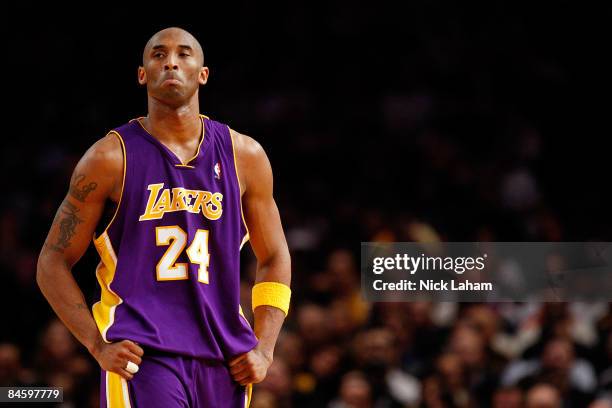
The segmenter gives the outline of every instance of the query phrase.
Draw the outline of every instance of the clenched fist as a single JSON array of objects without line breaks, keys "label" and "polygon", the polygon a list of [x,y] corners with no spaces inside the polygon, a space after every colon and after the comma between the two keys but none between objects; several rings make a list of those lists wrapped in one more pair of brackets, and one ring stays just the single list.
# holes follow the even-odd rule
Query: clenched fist
[{"label": "clenched fist", "polygon": [[264,380],[268,369],[272,362],[272,355],[267,355],[256,347],[248,352],[240,355],[229,362],[230,372],[234,380],[244,386],[250,383],[258,383]]},{"label": "clenched fist", "polygon": [[144,353],[143,349],[135,343],[129,340],[124,340],[116,343],[110,343],[100,342],[92,349],[92,354],[99,364],[102,369],[113,372],[118,374],[127,380],[131,380],[134,375],[125,370],[129,361],[139,366],[143,360],[141,358]]}]

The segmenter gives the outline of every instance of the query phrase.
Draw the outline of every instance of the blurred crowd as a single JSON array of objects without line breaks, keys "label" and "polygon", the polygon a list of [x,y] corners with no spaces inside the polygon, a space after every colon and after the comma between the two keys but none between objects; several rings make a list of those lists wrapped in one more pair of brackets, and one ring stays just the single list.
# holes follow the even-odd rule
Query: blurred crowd
[{"label": "blurred crowd", "polygon": [[307,276],[300,291],[303,302],[297,302],[278,343],[273,364],[265,381],[255,388],[254,407],[489,407],[502,408],[525,407],[612,407],[612,310],[607,303],[437,303],[415,302],[366,304],[361,300],[355,259],[347,250],[336,250],[330,254],[325,270]]},{"label": "blurred crowd", "polygon": [[[100,368],[54,316],[35,284],[36,258],[79,156],[108,130],[146,112],[144,91],[136,86],[135,71],[143,44],[157,29],[178,23],[193,32],[203,45],[212,76],[201,94],[201,112],[259,140],[270,157],[275,176],[275,195],[292,255],[293,301],[266,380],[254,387],[253,408],[324,407],[328,408],[441,407],[612,408],[612,308],[606,303],[365,303],[360,294],[359,242],[366,241],[577,241],[610,239],[610,201],[600,177],[609,162],[599,138],[607,136],[607,103],[600,104],[584,90],[608,87],[609,68],[590,59],[605,49],[605,13],[596,13],[584,25],[577,7],[556,5],[557,18],[551,18],[549,7],[531,5],[527,11],[495,0],[481,6],[437,1],[411,2],[407,13],[335,0],[316,9],[291,2],[280,6],[249,2],[226,11],[208,8],[206,16],[151,20],[120,13],[100,23],[86,19],[61,25],[49,17],[34,30],[22,28],[5,36],[21,40],[7,43],[12,69],[39,81],[6,81],[12,106],[35,108],[11,111],[1,149],[5,198],[0,203],[0,307],[4,311],[0,331],[0,385],[48,385],[64,387],[65,407],[97,407]],[[91,247],[73,271],[91,306],[99,296],[94,274],[97,257]],[[248,248],[243,251],[243,309],[248,315],[255,265]]]},{"label": "blurred crowd", "polygon": [[[273,362],[264,381],[254,387],[252,407],[256,408],[307,407],[348,408],[419,407],[437,408],[448,407],[541,408],[582,407],[597,408],[612,407],[612,309],[608,303],[447,303],[407,302],[367,304],[360,296],[358,267],[351,251],[339,249],[330,253],[324,269],[299,277],[294,284],[294,299],[289,316],[277,343]],[[29,349],[10,342],[0,343],[0,385],[39,385],[64,387],[65,407],[98,407],[99,368],[60,322],[52,318],[38,334],[34,347]],[[249,283],[245,279],[242,304],[249,305]],[[252,263],[246,271],[252,275]]]}]

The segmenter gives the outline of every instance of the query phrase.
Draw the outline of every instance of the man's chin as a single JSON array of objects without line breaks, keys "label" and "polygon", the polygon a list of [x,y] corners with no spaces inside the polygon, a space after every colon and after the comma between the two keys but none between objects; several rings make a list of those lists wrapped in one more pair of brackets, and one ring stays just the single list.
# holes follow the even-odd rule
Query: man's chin
[{"label": "man's chin", "polygon": [[163,92],[159,94],[156,98],[163,103],[172,106],[177,106],[181,105],[189,99],[183,91],[179,89],[168,89]]}]

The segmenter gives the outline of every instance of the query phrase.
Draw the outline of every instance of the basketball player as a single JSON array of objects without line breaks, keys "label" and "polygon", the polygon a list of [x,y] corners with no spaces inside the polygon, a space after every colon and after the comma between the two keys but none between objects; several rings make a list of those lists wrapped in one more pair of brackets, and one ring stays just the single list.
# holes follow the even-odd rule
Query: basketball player
[{"label": "basketball player", "polygon": [[[199,113],[198,88],[206,83],[209,75],[201,46],[191,34],[179,28],[169,28],[156,33],[144,47],[143,66],[138,68],[138,79],[148,92],[148,116],[132,120],[108,133],[87,151],[75,168],[67,194],[56,215],[38,260],[37,280],[41,290],[62,321],[97,360],[102,370],[101,405],[105,407],[242,407],[250,404],[251,384],[262,381],[272,360],[275,343],[290,303],[290,257],[272,191],[272,171],[265,153],[257,142]],[[90,312],[70,270],[86,250],[91,236],[101,259],[96,273],[102,296]],[[253,288],[254,330],[243,316],[239,301],[239,250],[249,238],[257,260],[256,284]],[[101,222],[104,206],[116,202],[113,219],[107,224]]]}]

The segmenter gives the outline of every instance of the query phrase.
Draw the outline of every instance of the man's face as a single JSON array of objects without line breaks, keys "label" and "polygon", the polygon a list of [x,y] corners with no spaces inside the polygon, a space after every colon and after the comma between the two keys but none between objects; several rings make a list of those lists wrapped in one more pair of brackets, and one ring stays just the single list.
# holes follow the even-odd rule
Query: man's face
[{"label": "man's face", "polygon": [[208,68],[203,67],[203,58],[201,49],[194,38],[187,32],[177,29],[167,29],[156,34],[146,45],[143,56],[143,66],[139,67],[138,74],[139,83],[147,86],[147,91],[152,97],[172,106],[180,106],[189,100],[197,91],[200,85],[204,85],[208,77]]}]

